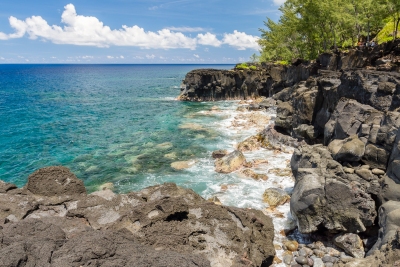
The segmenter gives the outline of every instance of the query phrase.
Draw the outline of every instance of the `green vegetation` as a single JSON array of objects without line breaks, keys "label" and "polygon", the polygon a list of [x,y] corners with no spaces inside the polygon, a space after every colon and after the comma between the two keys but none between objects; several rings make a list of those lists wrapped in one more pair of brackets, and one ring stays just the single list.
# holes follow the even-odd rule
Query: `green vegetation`
[{"label": "green vegetation", "polygon": [[242,70],[246,70],[249,69],[249,65],[248,67],[247,63],[242,63],[237,65],[236,64],[236,69]]},{"label": "green vegetation", "polygon": [[[294,58],[314,59],[322,52],[335,48],[344,48],[356,45],[359,40],[366,41],[374,38],[377,43],[395,39],[398,30],[400,19],[400,0],[288,0],[279,8],[282,13],[279,21],[275,22],[268,18],[265,22],[266,29],[260,29],[263,37],[258,41],[262,48],[259,61],[276,61],[286,62],[290,61]],[[381,35],[378,33],[387,23],[392,25]]]},{"label": "green vegetation", "polygon": [[236,65],[236,69],[243,70],[257,70],[257,67],[254,65],[250,65],[250,66],[246,63],[243,63]]}]

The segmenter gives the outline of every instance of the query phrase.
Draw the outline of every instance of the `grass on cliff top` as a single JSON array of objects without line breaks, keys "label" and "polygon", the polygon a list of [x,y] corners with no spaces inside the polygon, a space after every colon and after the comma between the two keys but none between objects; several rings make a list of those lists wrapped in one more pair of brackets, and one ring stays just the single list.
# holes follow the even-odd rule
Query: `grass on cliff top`
[{"label": "grass on cliff top", "polygon": [[246,63],[242,63],[235,66],[237,67],[234,68],[241,70],[257,70],[257,67],[253,65],[250,65],[250,66]]}]

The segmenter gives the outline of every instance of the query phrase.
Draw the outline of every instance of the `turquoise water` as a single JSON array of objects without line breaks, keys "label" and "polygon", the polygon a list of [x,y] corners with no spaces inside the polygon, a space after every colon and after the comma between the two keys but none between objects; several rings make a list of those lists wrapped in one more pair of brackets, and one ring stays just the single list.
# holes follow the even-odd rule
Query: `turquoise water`
[{"label": "turquoise water", "polygon": [[[0,129],[0,179],[23,186],[32,172],[45,166],[62,165],[69,167],[79,178],[83,179],[89,191],[96,190],[99,185],[108,182],[114,183],[116,191],[121,192],[140,189],[146,186],[160,182],[171,181],[194,189],[199,192],[204,191],[207,187],[206,182],[196,181],[189,181],[191,176],[171,168],[170,164],[175,161],[208,158],[211,149],[216,148],[223,137],[219,132],[187,123],[197,122],[208,125],[220,120],[218,116],[195,117],[199,111],[209,109],[214,103],[190,103],[173,100],[180,92],[179,86],[186,73],[191,70],[201,68],[231,69],[234,65],[62,65],[0,65],[0,115],[2,123]],[[229,103],[219,103],[228,107]]]}]

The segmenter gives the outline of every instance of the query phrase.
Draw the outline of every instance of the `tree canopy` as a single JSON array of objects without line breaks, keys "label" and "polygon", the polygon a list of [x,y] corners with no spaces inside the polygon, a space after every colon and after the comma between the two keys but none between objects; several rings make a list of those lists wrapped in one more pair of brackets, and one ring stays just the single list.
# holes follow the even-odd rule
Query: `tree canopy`
[{"label": "tree canopy", "polygon": [[359,41],[369,41],[374,37],[376,42],[382,42],[378,38],[377,34],[389,20],[393,26],[392,40],[396,35],[400,20],[400,0],[287,0],[279,9],[282,13],[278,22],[275,22],[268,18],[264,23],[267,28],[261,30],[261,38],[258,42],[262,48],[260,58],[261,61],[288,61],[294,58],[314,59],[321,53],[333,48],[345,48],[355,45]]}]

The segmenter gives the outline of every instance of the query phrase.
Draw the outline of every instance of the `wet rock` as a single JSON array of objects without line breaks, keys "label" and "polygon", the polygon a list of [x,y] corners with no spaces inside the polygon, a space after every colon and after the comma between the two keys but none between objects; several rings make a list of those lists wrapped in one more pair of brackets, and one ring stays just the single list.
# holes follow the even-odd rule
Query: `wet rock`
[{"label": "wet rock", "polygon": [[227,155],[228,153],[228,151],[226,150],[215,150],[217,151],[213,151],[212,154],[212,158],[217,159],[221,158]]},{"label": "wet rock", "polygon": [[113,191],[114,189],[114,184],[111,182],[107,182],[109,183],[105,183],[99,186],[98,189],[99,190],[109,190]]},{"label": "wet rock", "polygon": [[60,166],[56,166],[52,167],[46,167],[38,170],[32,174],[28,178],[28,182],[25,188],[32,193],[37,195],[48,196],[56,196],[77,195],[86,194],[86,190],[84,186],[83,181],[78,179],[68,168]]},{"label": "wet rock", "polygon": [[249,169],[243,169],[245,170],[241,170],[240,173],[244,175],[246,177],[253,178],[251,179],[258,180],[264,180],[264,181],[268,180],[268,176],[264,174],[259,174],[254,172],[253,170]]},{"label": "wet rock", "polygon": [[288,201],[289,199],[290,201],[290,196],[284,191],[282,189],[276,188],[268,188],[270,189],[266,189],[263,194],[263,201],[269,204],[270,207],[276,207],[282,205]]},{"label": "wet rock", "polygon": [[347,253],[352,256],[356,258],[364,258],[365,253],[364,250],[363,243],[361,239],[358,235],[349,233],[347,234],[338,235],[334,240],[335,245],[341,248]]},{"label": "wet rock", "polygon": [[243,154],[239,150],[235,150],[222,158],[215,161],[215,168],[216,172],[225,173],[229,173],[239,169],[246,161],[246,160]]},{"label": "wet rock", "polygon": [[241,151],[242,152],[258,150],[259,149],[261,145],[257,137],[256,136],[252,136],[248,138],[241,142],[237,145],[237,150]]}]

